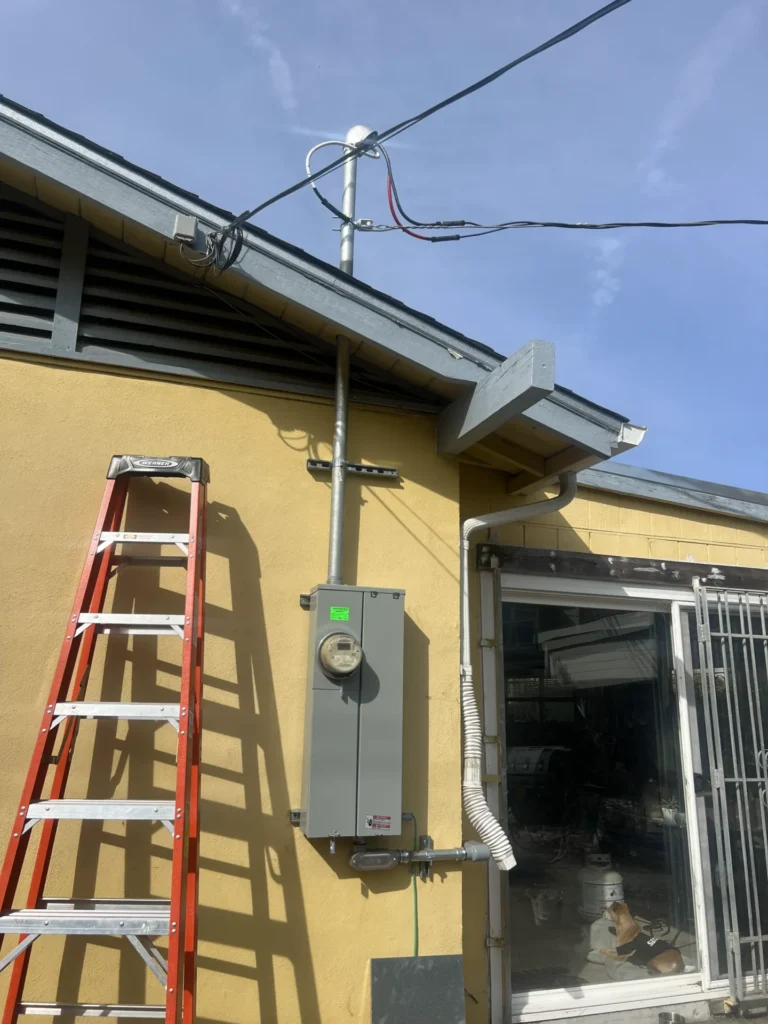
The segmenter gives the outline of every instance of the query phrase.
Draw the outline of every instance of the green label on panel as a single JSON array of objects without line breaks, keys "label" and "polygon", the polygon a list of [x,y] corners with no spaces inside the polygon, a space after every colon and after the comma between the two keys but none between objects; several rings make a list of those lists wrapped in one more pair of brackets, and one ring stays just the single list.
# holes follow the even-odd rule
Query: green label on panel
[{"label": "green label on panel", "polygon": [[349,621],[350,615],[350,607],[335,606],[331,606],[330,611],[330,621]]}]

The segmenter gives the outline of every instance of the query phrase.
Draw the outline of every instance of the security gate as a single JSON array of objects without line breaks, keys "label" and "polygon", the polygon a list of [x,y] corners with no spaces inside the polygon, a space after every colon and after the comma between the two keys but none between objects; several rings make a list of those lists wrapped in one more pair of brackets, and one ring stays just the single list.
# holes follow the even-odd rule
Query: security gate
[{"label": "security gate", "polygon": [[768,765],[768,593],[708,588],[697,579],[694,583],[701,692],[711,791],[711,828],[717,873],[712,885],[720,890],[725,957],[732,996],[742,1002],[749,996],[768,993]]}]

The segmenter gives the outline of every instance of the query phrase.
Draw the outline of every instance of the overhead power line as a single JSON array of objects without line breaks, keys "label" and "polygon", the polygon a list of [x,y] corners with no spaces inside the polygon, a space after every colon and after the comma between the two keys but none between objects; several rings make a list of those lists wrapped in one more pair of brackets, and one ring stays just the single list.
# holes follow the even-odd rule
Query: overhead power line
[{"label": "overhead power line", "polygon": [[[599,231],[626,228],[691,228],[740,225],[755,226],[768,226],[768,219],[744,219],[718,219],[674,222],[662,221],[626,221],[601,223],[581,222],[529,221],[517,221],[494,225],[471,225],[480,230],[447,236],[437,236],[433,237],[418,235],[404,224],[363,226],[360,230],[376,233],[399,231],[433,242],[454,241],[508,230],[538,228]],[[448,225],[444,222],[432,224],[417,224],[416,227],[426,230],[446,230]],[[468,221],[465,226],[471,226]]]},{"label": "overhead power line", "polygon": [[353,154],[345,154],[314,173],[304,178],[243,213],[222,229],[209,235],[206,253],[197,261],[199,265],[215,265],[222,271],[233,265],[242,249],[242,226],[246,221],[274,204],[318,180],[340,167],[349,159],[355,159],[405,131],[441,110],[485,87],[523,63],[576,35],[596,22],[631,2],[631,0],[613,0],[603,7],[495,71],[452,95],[380,133],[374,134],[358,146]]},{"label": "overhead power line", "polygon": [[[756,219],[713,219],[693,221],[621,221],[600,223],[522,220],[510,221],[493,224],[482,224],[462,219],[427,222],[414,219],[404,210],[396,185],[391,158],[385,147],[380,145],[378,149],[384,157],[387,168],[387,200],[394,224],[376,225],[364,225],[359,229],[372,232],[400,231],[418,239],[433,242],[458,241],[464,238],[479,237],[507,230],[538,228],[549,228],[598,231],[625,228],[690,228],[731,225],[747,225],[768,226],[768,220]],[[421,231],[443,231],[461,229],[464,233],[425,235]],[[323,204],[338,212],[313,186]]]},{"label": "overhead power line", "polygon": [[629,3],[632,0],[613,0],[613,1],[531,50],[516,58],[492,73],[437,103],[411,118],[407,119],[379,134],[378,141],[386,142],[435,113],[476,92],[495,81],[519,65],[574,36],[601,19]]}]

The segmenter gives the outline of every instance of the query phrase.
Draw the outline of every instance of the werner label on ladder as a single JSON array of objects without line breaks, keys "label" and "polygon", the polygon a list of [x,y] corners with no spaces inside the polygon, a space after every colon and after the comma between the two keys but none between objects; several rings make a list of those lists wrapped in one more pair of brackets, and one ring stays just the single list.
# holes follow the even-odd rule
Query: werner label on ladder
[{"label": "werner label on ladder", "polygon": [[[0,960],[0,971],[13,966],[2,1024],[11,1024],[19,1013],[79,1016],[165,1017],[167,1024],[194,1020],[199,842],[200,766],[205,579],[206,491],[210,470],[201,458],[113,456],[107,476],[108,480],[68,624],[0,875],[0,943],[7,933],[21,935],[19,943]],[[44,893],[58,822],[64,820],[138,820],[162,822],[173,837],[170,899],[79,899],[75,896],[49,898]],[[168,721],[178,733],[175,800],[81,800],[64,798],[72,752],[82,720]],[[125,937],[166,990],[163,1003],[141,1005],[24,1002],[23,992],[32,944],[46,934]],[[87,702],[83,700],[97,637],[101,634],[172,635],[182,642],[181,675],[178,703]],[[184,567],[187,572],[184,615],[105,613],[103,608],[111,573],[123,565]],[[191,486],[188,533],[131,533],[121,528],[130,480],[138,476],[187,478]],[[35,827],[40,831],[27,900],[21,909],[13,909],[16,890]],[[176,556],[135,556],[115,550],[136,543],[174,546]],[[167,960],[151,940],[167,936]],[[50,763],[57,765],[47,795],[43,792]]]}]

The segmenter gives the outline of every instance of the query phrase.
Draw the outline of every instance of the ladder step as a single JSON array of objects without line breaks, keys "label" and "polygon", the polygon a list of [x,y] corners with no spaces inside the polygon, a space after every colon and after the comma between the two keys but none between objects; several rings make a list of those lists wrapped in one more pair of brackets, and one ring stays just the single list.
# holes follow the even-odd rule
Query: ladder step
[{"label": "ladder step", "polygon": [[141,556],[118,555],[113,557],[112,562],[113,566],[117,569],[127,566],[138,567],[164,567],[187,568],[187,557],[183,556]]},{"label": "ladder step", "polygon": [[108,900],[104,899],[54,900],[48,899],[44,908],[12,910],[0,912],[0,933],[30,934],[115,935],[164,935],[169,933],[170,905],[169,900]]},{"label": "ladder step", "polygon": [[105,613],[89,613],[79,614],[76,635],[81,633],[90,626],[103,633],[142,635],[176,635],[183,636],[184,615]]},{"label": "ladder step", "polygon": [[94,800],[59,799],[31,803],[27,809],[27,820],[55,819],[84,820],[126,820],[171,821],[175,814],[175,801],[141,800]]},{"label": "ladder step", "polygon": [[141,543],[146,544],[175,545],[182,551],[184,555],[188,555],[189,533],[165,533],[118,531],[104,531],[99,534],[98,553],[115,544]]},{"label": "ladder step", "polygon": [[177,456],[159,457],[149,457],[142,455],[116,455],[112,457],[107,476],[110,480],[115,479],[122,475],[134,476],[141,475],[148,475],[152,477],[186,477],[191,481],[206,484],[210,481],[210,473],[208,465],[202,458]]},{"label": "ladder step", "polygon": [[166,1014],[166,1005],[154,1004],[60,1003],[22,1002],[17,1005],[17,1013],[24,1014],[55,1016],[114,1017],[153,1018],[164,1018]]},{"label": "ladder step", "polygon": [[178,720],[180,716],[180,704],[173,704],[118,702],[75,702],[71,703],[58,703],[54,705],[54,714],[58,717],[78,717],[91,719],[147,720],[156,721]]},{"label": "ladder step", "polygon": [[100,542],[119,543],[151,543],[176,545],[180,544],[189,545],[189,533],[183,533],[132,532],[128,531],[105,531],[100,534]]}]

